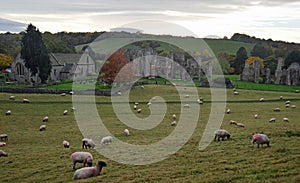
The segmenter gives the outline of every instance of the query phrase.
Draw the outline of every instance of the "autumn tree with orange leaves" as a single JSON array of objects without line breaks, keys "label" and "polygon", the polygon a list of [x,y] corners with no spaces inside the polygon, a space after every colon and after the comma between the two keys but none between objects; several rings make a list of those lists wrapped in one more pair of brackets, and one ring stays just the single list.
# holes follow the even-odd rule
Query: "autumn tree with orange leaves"
[{"label": "autumn tree with orange leaves", "polygon": [[124,50],[118,50],[112,54],[103,64],[99,75],[99,80],[111,84],[114,82],[118,85],[123,84],[129,83],[135,80],[135,74],[133,65],[128,60],[126,57],[125,52]]}]

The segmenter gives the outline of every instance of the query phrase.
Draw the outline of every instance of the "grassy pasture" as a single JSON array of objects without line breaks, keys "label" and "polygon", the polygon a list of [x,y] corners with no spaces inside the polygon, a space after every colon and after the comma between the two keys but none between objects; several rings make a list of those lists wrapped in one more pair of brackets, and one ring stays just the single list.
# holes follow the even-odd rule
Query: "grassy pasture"
[{"label": "grassy pasture", "polygon": [[[199,142],[211,111],[211,103],[210,90],[206,88],[198,88],[199,96],[203,97],[205,102],[200,108],[200,115],[198,124],[190,140],[177,152],[161,162],[148,165],[138,166],[120,164],[104,157],[91,149],[85,150],[92,153],[95,160],[103,160],[107,162],[108,166],[104,168],[100,176],[80,181],[81,182],[300,182],[300,157],[299,136],[287,137],[286,132],[300,133],[299,113],[300,101],[299,93],[272,92],[248,90],[238,90],[241,94],[236,96],[232,94],[232,90],[227,90],[227,107],[233,112],[224,116],[222,127],[231,133],[232,138],[227,141],[213,142],[203,151],[198,150]],[[72,178],[73,174],[72,165],[69,155],[73,152],[81,150],[81,142],[82,136],[79,130],[73,112],[65,116],[62,114],[65,109],[69,110],[72,105],[72,96],[68,95],[64,97],[59,95],[37,94],[12,94],[16,96],[16,101],[8,101],[10,93],[1,93],[0,118],[0,133],[7,133],[9,138],[7,147],[0,148],[8,153],[9,157],[0,157],[0,182],[73,182]],[[171,133],[173,129],[170,125],[172,121],[171,117],[174,112],[180,118],[180,105],[178,93],[173,86],[159,85],[146,85],[144,90],[138,87],[132,89],[129,96],[131,102],[139,102],[143,112],[136,116],[144,118],[151,114],[146,104],[153,96],[162,96],[167,102],[168,109],[164,119],[158,126],[150,130],[144,131],[129,128],[132,135],[127,138],[121,132],[127,127],[116,118],[109,97],[97,96],[96,99],[98,112],[108,129],[120,140],[133,144],[148,144],[158,141]],[[271,147],[252,150],[250,142],[252,132],[263,132],[269,136]],[[46,131],[42,132],[38,130],[40,125],[43,124],[42,119],[45,115],[50,116]],[[230,119],[246,124],[246,128],[238,128],[229,124]],[[285,108],[285,100],[291,100],[291,103],[297,105],[297,109]],[[68,149],[62,148],[62,142],[65,138],[72,146]],[[32,102],[28,104],[21,103],[25,96]],[[274,124],[267,121],[272,117],[278,118]],[[291,121],[287,123],[282,121],[282,117],[288,117]],[[7,110],[13,111],[11,116],[4,115]],[[281,108],[281,112],[272,112],[275,107]],[[259,114],[259,119],[252,118],[255,113]],[[98,145],[100,141],[100,134],[98,139],[93,139]],[[196,96],[190,96],[190,101],[195,101]],[[265,102],[257,101],[264,96]],[[284,96],[284,100],[279,100],[280,95]],[[82,167],[79,163],[76,167]]]}]

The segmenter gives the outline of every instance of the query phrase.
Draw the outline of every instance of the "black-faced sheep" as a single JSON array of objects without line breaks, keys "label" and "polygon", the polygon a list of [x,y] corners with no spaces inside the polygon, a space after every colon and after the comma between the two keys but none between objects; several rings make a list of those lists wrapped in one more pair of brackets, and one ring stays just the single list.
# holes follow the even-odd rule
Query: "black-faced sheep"
[{"label": "black-faced sheep", "polygon": [[269,142],[270,144],[269,137],[268,139],[267,135],[263,134],[254,134],[252,137],[252,143],[251,141],[252,145],[252,150],[254,146],[254,143],[257,143],[257,148],[259,148],[259,145],[267,144],[268,148],[269,146]]},{"label": "black-faced sheep", "polygon": [[93,148],[95,147],[95,144],[92,139],[84,138],[82,140],[82,149]]},{"label": "black-faced sheep", "polygon": [[8,135],[6,134],[0,134],[0,140],[2,140],[7,141],[8,139]]},{"label": "black-faced sheep", "polygon": [[43,118],[43,122],[48,122],[49,119],[48,116],[46,116]]},{"label": "black-faced sheep", "polygon": [[7,157],[9,155],[7,153],[2,150],[0,150],[0,158],[2,156]]},{"label": "black-faced sheep", "polygon": [[29,99],[24,98],[23,101],[23,103],[29,103],[30,102]]},{"label": "black-faced sheep", "polygon": [[74,172],[74,177],[75,181],[77,179],[83,179],[92,177],[100,175],[101,172],[103,167],[106,167],[107,165],[106,163],[102,161],[98,161],[98,164],[94,167],[86,167],[79,169]]},{"label": "black-faced sheep", "polygon": [[46,125],[41,125],[39,129],[41,131],[45,131],[46,129]]},{"label": "black-faced sheep", "polygon": [[260,98],[259,102],[260,100],[260,102],[264,102],[264,98]]},{"label": "black-faced sheep", "polygon": [[11,96],[10,95],[9,100],[15,100],[15,96]]},{"label": "black-faced sheep", "polygon": [[70,146],[69,142],[65,140],[64,139],[63,144],[64,148],[69,148]]},{"label": "black-faced sheep", "polygon": [[226,111],[227,114],[230,114],[231,112],[230,108],[229,110],[228,108]]},{"label": "black-faced sheep", "polygon": [[68,111],[69,110],[64,110],[63,115],[67,115]]},{"label": "black-faced sheep", "polygon": [[271,122],[275,122],[276,120],[276,118],[272,118],[268,121]]},{"label": "black-faced sheep", "polygon": [[220,130],[216,130],[214,133],[215,135],[214,140],[215,142],[217,138],[219,142],[220,140],[221,137],[223,142],[224,140],[224,138],[227,137],[227,139],[230,139],[230,133],[228,131],[221,129]]},{"label": "black-faced sheep", "polygon": [[137,112],[140,113],[141,113],[142,109],[138,109]]},{"label": "black-faced sheep", "polygon": [[177,118],[175,113],[174,115],[173,113],[172,118],[175,120]]},{"label": "black-faced sheep", "polygon": [[171,124],[171,126],[176,126],[177,124],[176,120],[175,122],[174,120]]},{"label": "black-faced sheep", "polygon": [[184,106],[182,107],[186,108],[190,108],[190,105],[188,104],[184,104]]},{"label": "black-faced sheep", "polygon": [[0,142],[0,147],[5,147],[7,144],[4,142]]},{"label": "black-faced sheep", "polygon": [[290,101],[286,101],[285,104],[290,104]]},{"label": "black-faced sheep", "polygon": [[137,109],[137,105],[135,105],[133,107],[135,111]]},{"label": "black-faced sheep", "polygon": [[6,113],[6,115],[11,115],[11,110],[8,110]]},{"label": "black-faced sheep", "polygon": [[286,104],[285,107],[288,108],[290,107],[290,104]]},{"label": "black-faced sheep", "polygon": [[274,108],[273,111],[276,112],[280,112],[280,108]]},{"label": "black-faced sheep", "polygon": [[72,156],[70,156],[73,163],[73,169],[75,170],[76,163],[83,163],[83,166],[86,166],[87,165],[91,167],[93,164],[93,157],[91,153],[87,152],[75,152],[70,155]]},{"label": "black-faced sheep", "polygon": [[110,136],[105,136],[107,137],[103,137],[101,140],[101,144],[103,145],[106,145],[112,143],[113,138]]},{"label": "black-faced sheep", "polygon": [[232,93],[235,95],[239,95],[239,92],[235,91]]},{"label": "black-faced sheep", "polygon": [[289,119],[285,117],[283,119],[284,122],[289,122]]},{"label": "black-faced sheep", "polygon": [[258,114],[255,114],[254,117],[256,120],[258,118]]}]

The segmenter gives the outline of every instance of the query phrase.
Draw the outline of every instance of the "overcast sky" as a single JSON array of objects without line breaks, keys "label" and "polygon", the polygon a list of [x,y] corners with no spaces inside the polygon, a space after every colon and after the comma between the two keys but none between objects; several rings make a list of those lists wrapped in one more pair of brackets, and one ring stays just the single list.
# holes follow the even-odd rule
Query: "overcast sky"
[{"label": "overcast sky", "polygon": [[[274,0],[270,1],[266,0],[198,0],[171,0],[167,1],[161,0],[94,0],[87,1],[79,0],[54,0],[50,1],[36,0],[7,0],[1,2],[0,23],[0,30],[4,29],[9,20],[27,24],[32,23],[42,31],[58,32],[61,31],[79,32],[86,31],[107,31],[111,28],[123,26],[129,23],[139,21],[141,25],[143,20],[154,20],[165,21],[177,24],[186,28],[194,33],[199,37],[204,37],[208,35],[216,35],[221,37],[225,36],[230,37],[236,32],[243,33],[260,38],[288,41],[300,43],[300,1],[292,0]],[[159,24],[155,33],[168,34]],[[148,29],[146,25],[141,26],[146,33],[152,33],[155,29]],[[12,26],[21,26],[17,22]],[[184,34],[182,31],[178,34]]]}]

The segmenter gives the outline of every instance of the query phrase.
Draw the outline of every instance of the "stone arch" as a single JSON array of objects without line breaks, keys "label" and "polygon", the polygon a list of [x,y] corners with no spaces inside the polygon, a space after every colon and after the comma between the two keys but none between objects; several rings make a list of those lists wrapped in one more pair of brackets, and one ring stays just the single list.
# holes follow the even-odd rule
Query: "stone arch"
[{"label": "stone arch", "polygon": [[25,69],[23,64],[19,63],[17,63],[16,66],[16,75],[25,75],[24,71]]}]

